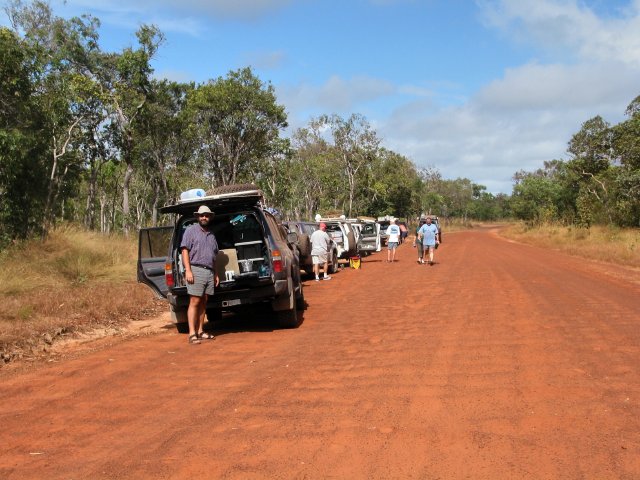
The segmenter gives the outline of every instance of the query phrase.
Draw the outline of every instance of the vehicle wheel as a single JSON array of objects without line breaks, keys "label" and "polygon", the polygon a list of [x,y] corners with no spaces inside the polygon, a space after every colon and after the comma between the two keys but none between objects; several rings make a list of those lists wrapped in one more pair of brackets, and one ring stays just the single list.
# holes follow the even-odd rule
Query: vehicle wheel
[{"label": "vehicle wheel", "polygon": [[207,195],[215,195],[245,191],[252,190],[259,190],[259,187],[257,185],[248,183],[249,184],[235,184],[220,186],[207,191]]},{"label": "vehicle wheel", "polygon": [[175,325],[178,332],[179,333],[184,334],[188,334],[189,332],[189,324],[186,322],[182,322],[180,323],[176,323]]},{"label": "vehicle wheel", "polygon": [[308,257],[310,254],[311,250],[311,246],[310,242],[309,235],[305,234],[302,234],[298,235],[298,239],[299,237],[298,246],[299,252],[301,257]]},{"label": "vehicle wheel", "polygon": [[210,323],[214,323],[219,322],[222,320],[222,314],[223,314],[222,310],[218,309],[207,309],[206,312],[207,321]]},{"label": "vehicle wheel", "polygon": [[339,268],[337,254],[335,250],[332,253],[330,269],[330,273],[333,274],[337,273]]},{"label": "vehicle wheel", "polygon": [[302,288],[302,284],[301,283],[301,288],[299,296],[296,299],[296,309],[299,310],[304,310],[306,306],[305,304],[304,293]]},{"label": "vehicle wheel", "polygon": [[295,298],[295,291],[292,289],[290,293],[290,301],[293,305],[293,309],[281,311],[276,311],[275,315],[277,323],[280,328],[297,328],[301,324],[302,318],[298,316],[297,311],[297,303]]}]

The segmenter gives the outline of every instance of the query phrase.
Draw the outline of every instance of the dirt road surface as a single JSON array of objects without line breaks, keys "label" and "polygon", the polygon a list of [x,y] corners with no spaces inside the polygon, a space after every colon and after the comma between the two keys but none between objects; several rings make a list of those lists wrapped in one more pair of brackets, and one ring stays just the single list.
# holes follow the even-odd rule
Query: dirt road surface
[{"label": "dirt road surface", "polygon": [[400,246],[397,263],[386,263],[386,251],[364,259],[361,270],[343,270],[327,282],[306,281],[305,294],[308,306],[300,329],[275,331],[265,326],[263,314],[226,321],[215,329],[218,339],[198,346],[188,345],[186,336],[168,330],[157,335],[124,341],[49,365],[0,377],[0,479],[19,479],[304,478],[495,479],[640,479],[640,285],[638,272],[587,261],[507,241],[489,230],[450,234],[436,254],[436,266],[418,266],[411,244]]}]

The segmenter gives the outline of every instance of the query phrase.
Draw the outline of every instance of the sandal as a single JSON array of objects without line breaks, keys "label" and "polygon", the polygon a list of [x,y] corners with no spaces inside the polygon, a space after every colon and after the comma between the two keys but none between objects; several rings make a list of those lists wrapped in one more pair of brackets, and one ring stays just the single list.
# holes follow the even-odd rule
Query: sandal
[{"label": "sandal", "polygon": [[191,344],[200,344],[201,342],[197,334],[193,334],[188,337],[188,342]]},{"label": "sandal", "polygon": [[210,340],[216,339],[214,335],[207,332],[203,332],[198,335],[199,339]]}]

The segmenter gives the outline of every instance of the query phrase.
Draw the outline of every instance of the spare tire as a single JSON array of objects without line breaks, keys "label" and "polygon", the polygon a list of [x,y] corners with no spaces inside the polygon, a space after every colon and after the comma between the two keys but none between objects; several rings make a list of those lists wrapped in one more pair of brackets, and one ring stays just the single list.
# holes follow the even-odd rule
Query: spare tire
[{"label": "spare tire", "polygon": [[300,256],[304,257],[308,257],[311,252],[311,248],[310,239],[308,234],[298,234],[298,247],[300,254]]},{"label": "spare tire", "polygon": [[223,194],[240,192],[244,191],[261,190],[257,185],[250,183],[245,184],[233,184],[216,187],[207,191],[207,195],[219,195]]}]

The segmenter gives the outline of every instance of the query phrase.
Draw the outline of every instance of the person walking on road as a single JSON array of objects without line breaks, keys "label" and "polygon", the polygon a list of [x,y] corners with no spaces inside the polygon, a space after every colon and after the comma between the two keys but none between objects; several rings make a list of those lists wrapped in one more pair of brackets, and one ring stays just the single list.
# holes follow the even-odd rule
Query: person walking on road
[{"label": "person walking on road", "polygon": [[425,224],[425,219],[421,218],[418,226],[416,229],[416,235],[413,243],[413,247],[417,247],[418,258],[417,259],[417,263],[422,264],[423,262],[423,254],[424,250],[423,245],[423,236],[420,232],[420,228]]},{"label": "person walking on road", "polygon": [[184,233],[180,247],[182,259],[185,270],[185,279],[187,283],[187,290],[190,299],[187,314],[189,329],[189,335],[188,339],[190,344],[199,344],[203,339],[207,340],[216,338],[211,334],[203,331],[205,313],[208,296],[214,294],[214,288],[219,285],[219,278],[216,272],[215,265],[216,258],[219,250],[217,241],[211,230],[212,225],[213,213],[208,207],[203,205],[194,214],[198,221],[187,228]]},{"label": "person walking on road", "polygon": [[399,222],[398,227],[399,225],[400,231],[400,244],[402,244],[407,237],[408,235],[408,229],[405,223],[406,222]]},{"label": "person walking on road", "polygon": [[436,246],[439,242],[439,235],[437,226],[432,223],[432,218],[427,215],[424,226],[423,224],[417,232],[422,235],[423,249],[423,257],[421,263],[424,264],[427,251],[429,255],[428,263],[431,267],[434,263],[434,251]]},{"label": "person walking on road", "polygon": [[310,238],[311,246],[312,246],[311,253],[313,265],[313,269],[316,281],[320,280],[319,272],[320,264],[324,264],[323,273],[323,280],[330,280],[331,278],[328,274],[328,256],[332,241],[330,236],[326,232],[326,223],[320,223],[318,230],[314,231]]},{"label": "person walking on road", "polygon": [[399,243],[401,231],[399,227],[396,223],[396,219],[392,219],[386,231],[386,235],[388,236],[388,255],[387,262],[395,262],[395,254]]}]

